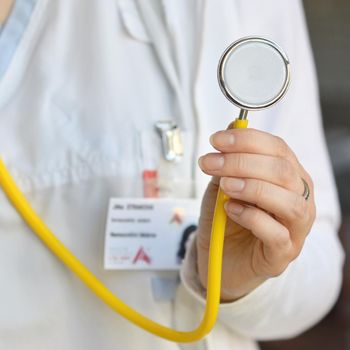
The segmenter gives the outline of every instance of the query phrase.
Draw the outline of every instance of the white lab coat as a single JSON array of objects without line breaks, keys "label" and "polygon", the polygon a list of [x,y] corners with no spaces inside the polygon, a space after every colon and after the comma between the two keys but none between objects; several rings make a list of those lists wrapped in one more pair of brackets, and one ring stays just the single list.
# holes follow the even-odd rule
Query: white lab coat
[{"label": "white lab coat", "polygon": [[[221,305],[218,324],[206,339],[196,344],[180,345],[157,338],[133,326],[107,308],[49,252],[25,225],[0,190],[0,349],[23,350],[167,349],[256,349],[254,340],[283,338],[297,335],[320,320],[332,307],[340,290],[343,255],[337,236],[340,217],[335,187],[323,134],[313,61],[300,2],[284,0],[164,1],[165,20],[155,21],[146,2],[126,0],[39,0],[28,27],[0,84],[0,153],[32,205],[63,242],[119,296],[141,312],[164,324],[184,330],[194,328],[203,311],[203,293],[198,282],[195,267],[195,251],[193,243],[182,270],[182,283],[178,288],[175,300],[155,301],[151,286],[152,279],[177,274],[173,272],[106,271],[102,268],[105,218],[109,196],[136,197],[142,195],[141,171],[161,158],[158,139],[154,132],[154,121],[168,118],[176,120],[184,131],[186,159],[174,169],[172,176],[181,182],[178,190],[195,185],[197,199],[201,197],[209,179],[196,168],[196,157],[210,150],[208,138],[212,132],[225,128],[238,112],[220,93],[216,80],[216,65],[221,53],[229,43],[243,36],[256,34],[275,40],[287,51],[292,65],[292,84],[286,98],[274,108],[250,115],[250,126],[277,134],[285,139],[314,179],[317,205],[317,218],[301,254],[281,276],[269,280],[247,296],[235,302]],[[191,196],[191,190],[185,190],[177,196]],[[167,27],[167,34],[159,28]]]}]

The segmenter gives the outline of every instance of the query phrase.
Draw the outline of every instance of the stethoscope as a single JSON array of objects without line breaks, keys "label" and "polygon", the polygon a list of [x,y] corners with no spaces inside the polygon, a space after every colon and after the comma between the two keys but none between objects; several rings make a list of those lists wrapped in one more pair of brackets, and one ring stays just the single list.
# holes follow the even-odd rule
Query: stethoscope
[{"label": "stethoscope", "polygon": [[[195,330],[186,332],[174,330],[153,321],[137,312],[117,297],[75,257],[73,253],[60,242],[40,217],[36,214],[8,171],[3,161],[0,158],[0,184],[13,206],[32,230],[63,263],[73,272],[103,301],[119,314],[131,322],[149,332],[166,339],[177,342],[192,342],[200,339],[210,332],[216,322],[220,300],[222,257],[225,228],[227,218],[224,209],[224,202],[228,199],[222,191],[218,191],[212,226],[208,268],[208,283],[205,312],[201,323]],[[256,37],[246,37],[235,42],[227,48],[220,59],[218,67],[218,78],[220,87],[226,97],[234,104],[240,108],[240,114],[229,127],[234,128],[246,128],[248,124],[247,115],[248,111],[263,109],[273,105],[283,97],[290,83],[290,67],[289,60],[278,45],[267,39]]]}]

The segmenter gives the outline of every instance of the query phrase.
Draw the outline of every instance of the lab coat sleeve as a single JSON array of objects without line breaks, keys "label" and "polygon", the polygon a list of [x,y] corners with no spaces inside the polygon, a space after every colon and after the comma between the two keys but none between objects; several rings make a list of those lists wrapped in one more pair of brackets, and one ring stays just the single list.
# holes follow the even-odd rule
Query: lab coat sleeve
[{"label": "lab coat sleeve", "polygon": [[[316,219],[301,253],[280,276],[268,280],[246,296],[234,302],[220,305],[219,321],[236,333],[258,340],[268,340],[292,337],[298,335],[321,320],[330,310],[337,299],[341,285],[344,256],[337,234],[340,222],[340,213],[336,189],[324,137],[318,96],[316,76],[301,3],[297,1],[282,1],[286,7],[285,10],[291,18],[290,23],[281,27],[275,38],[288,53],[291,61],[293,77],[292,85],[284,102],[274,108],[276,114],[273,130],[268,130],[284,138],[296,154],[300,162],[310,174],[314,182],[317,213]],[[196,252],[194,239],[188,252],[181,273],[181,278],[186,289],[201,303],[205,304],[205,292],[200,285],[196,268]]]}]

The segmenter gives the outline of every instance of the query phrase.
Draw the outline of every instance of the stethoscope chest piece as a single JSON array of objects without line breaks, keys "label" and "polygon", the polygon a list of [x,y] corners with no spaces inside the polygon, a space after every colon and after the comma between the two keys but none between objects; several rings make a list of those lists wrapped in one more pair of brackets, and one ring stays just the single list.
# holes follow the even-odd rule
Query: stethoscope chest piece
[{"label": "stethoscope chest piece", "polygon": [[286,55],[278,45],[272,41],[261,37],[246,37],[232,43],[224,52],[220,59],[218,67],[218,79],[220,87],[225,96],[234,104],[244,111],[264,109],[272,105],[281,99],[287,90],[290,82],[290,64]]}]

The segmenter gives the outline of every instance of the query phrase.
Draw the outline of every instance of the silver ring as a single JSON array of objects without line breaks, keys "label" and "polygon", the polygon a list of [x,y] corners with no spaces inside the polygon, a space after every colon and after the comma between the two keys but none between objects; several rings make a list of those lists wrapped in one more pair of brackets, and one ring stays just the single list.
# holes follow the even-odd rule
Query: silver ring
[{"label": "silver ring", "polygon": [[303,182],[304,186],[304,191],[302,195],[303,196],[305,200],[309,200],[308,199],[310,195],[310,188],[308,184],[304,178],[301,178]]}]

